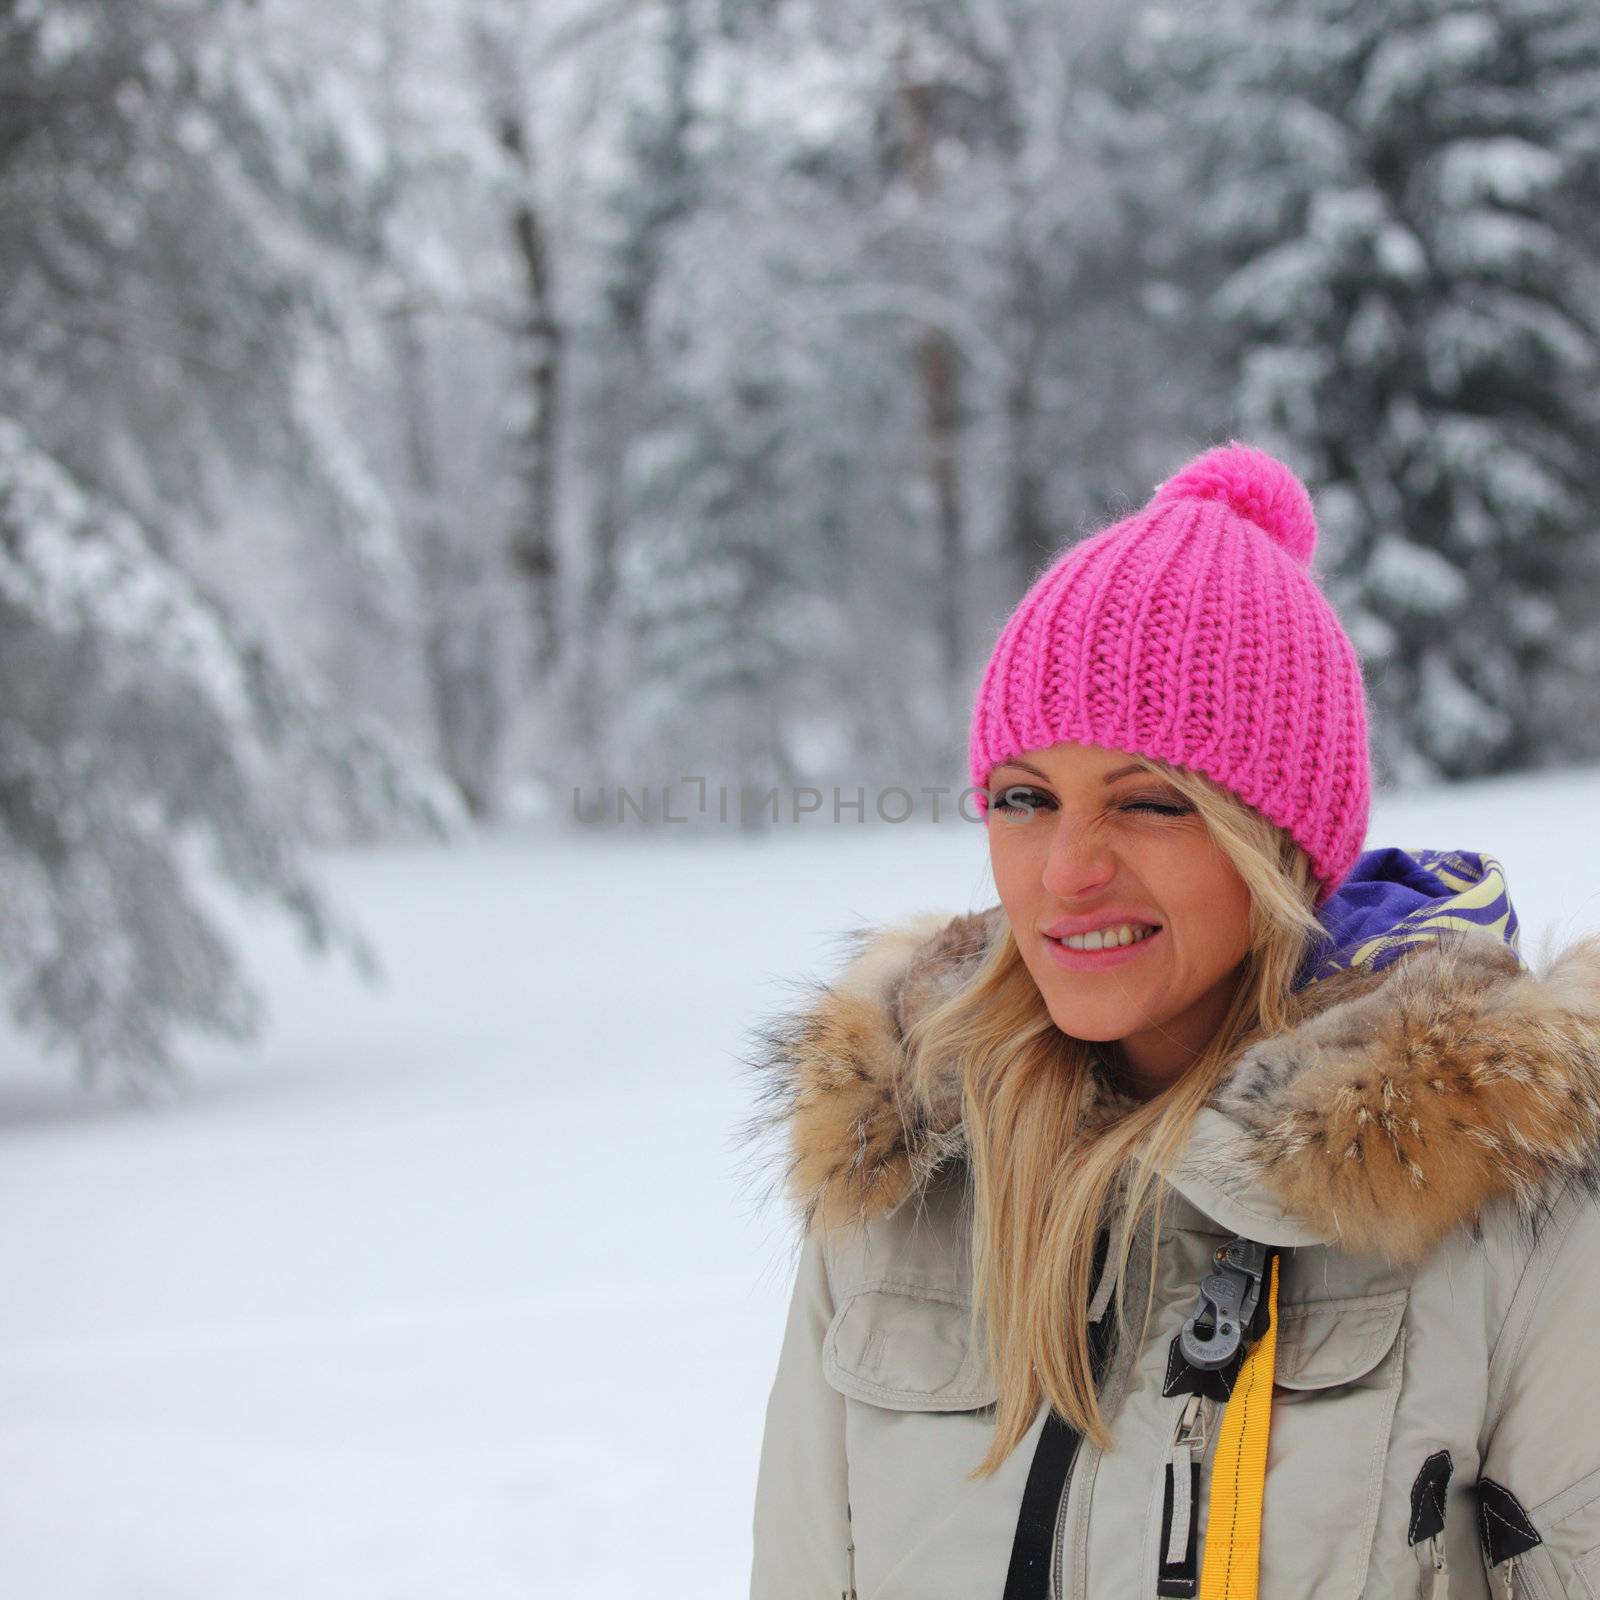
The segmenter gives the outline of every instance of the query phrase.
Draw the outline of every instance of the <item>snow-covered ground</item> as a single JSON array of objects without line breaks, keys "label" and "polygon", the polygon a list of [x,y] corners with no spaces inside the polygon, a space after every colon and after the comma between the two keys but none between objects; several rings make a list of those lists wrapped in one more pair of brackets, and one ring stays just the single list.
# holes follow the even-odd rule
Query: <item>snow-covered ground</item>
[{"label": "snow-covered ground", "polygon": [[[781,1332],[791,1260],[787,1219],[745,1183],[734,1130],[750,1108],[744,1030],[791,998],[790,980],[830,969],[834,934],[862,919],[993,903],[981,828],[916,821],[869,831],[848,826],[749,839],[487,837],[457,848],[339,853],[324,862],[332,887],[379,944],[389,982],[371,991],[340,967],[307,964],[276,922],[239,922],[273,1003],[273,1025],[255,1049],[196,1048],[193,1085],[180,1100],[147,1108],[86,1096],[9,1032],[0,1043],[0,1593],[12,1600],[454,1600],[737,1596],[747,1583],[751,1497],[766,1394]],[[1502,860],[1533,960],[1541,940],[1600,926],[1600,769],[1384,799],[1368,843],[1484,850]]]}]

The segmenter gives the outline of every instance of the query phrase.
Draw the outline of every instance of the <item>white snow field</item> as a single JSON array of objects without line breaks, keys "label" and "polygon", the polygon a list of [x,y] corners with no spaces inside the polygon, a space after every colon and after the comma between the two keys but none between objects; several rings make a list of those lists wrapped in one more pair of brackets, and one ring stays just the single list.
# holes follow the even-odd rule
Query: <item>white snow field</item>
[{"label": "white snow field", "polygon": [[[792,979],[831,971],[835,933],[863,919],[992,903],[982,828],[917,819],[898,826],[781,831],[772,839],[491,836],[458,847],[338,853],[323,861],[332,887],[379,945],[389,982],[373,991],[342,966],[307,963],[278,921],[235,913],[274,1011],[256,1048],[193,1047],[192,1083],[176,1101],[144,1107],[74,1089],[64,1067],[7,1031],[0,1063],[0,1594],[12,1600],[495,1600],[535,1596],[704,1600],[747,1592],[751,1501],[763,1413],[789,1290],[789,1220],[744,1184],[733,1132],[750,1107],[750,1081],[737,1060],[750,1024],[793,999]],[[1500,857],[1525,928],[1523,950],[1600,925],[1600,769],[1382,799],[1368,843],[1482,850]]]}]

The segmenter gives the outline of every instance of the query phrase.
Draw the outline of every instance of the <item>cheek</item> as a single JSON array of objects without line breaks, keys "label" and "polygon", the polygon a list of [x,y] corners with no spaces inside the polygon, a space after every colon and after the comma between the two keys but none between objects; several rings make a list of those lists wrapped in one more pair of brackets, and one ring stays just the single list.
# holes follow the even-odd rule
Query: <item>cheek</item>
[{"label": "cheek", "polygon": [[1042,891],[1043,856],[1041,851],[1034,846],[1023,829],[997,815],[989,826],[989,849],[991,872],[999,898],[1013,921],[1018,921],[1017,911],[1030,905]]},{"label": "cheek", "polygon": [[1179,944],[1197,963],[1221,973],[1231,969],[1249,949],[1249,892],[1243,880],[1225,859],[1220,864],[1206,854],[1175,863],[1168,893],[1162,897]]}]

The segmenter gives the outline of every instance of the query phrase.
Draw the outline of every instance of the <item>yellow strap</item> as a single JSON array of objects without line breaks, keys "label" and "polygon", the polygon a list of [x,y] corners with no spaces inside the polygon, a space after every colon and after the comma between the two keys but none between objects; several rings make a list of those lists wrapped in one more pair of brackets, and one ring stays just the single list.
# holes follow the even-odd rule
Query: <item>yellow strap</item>
[{"label": "yellow strap", "polygon": [[1277,1329],[1278,1256],[1272,1256],[1268,1293],[1268,1322],[1265,1332],[1246,1356],[1223,1415],[1214,1456],[1199,1600],[1257,1600],[1259,1573],[1259,1557]]}]

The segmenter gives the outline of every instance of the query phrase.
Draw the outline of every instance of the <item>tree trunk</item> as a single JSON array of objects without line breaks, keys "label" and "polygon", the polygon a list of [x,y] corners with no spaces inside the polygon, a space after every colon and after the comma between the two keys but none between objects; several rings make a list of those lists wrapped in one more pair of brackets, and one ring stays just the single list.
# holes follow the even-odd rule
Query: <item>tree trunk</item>
[{"label": "tree trunk", "polygon": [[497,791],[496,768],[504,731],[500,691],[494,670],[490,631],[478,621],[481,561],[454,540],[442,514],[440,479],[429,412],[426,355],[415,318],[407,312],[394,321],[394,347],[409,493],[408,511],[422,594],[424,662],[436,742],[442,765],[457,785],[472,816],[481,820],[494,812]]},{"label": "tree trunk", "polygon": [[[959,700],[964,686],[963,628],[964,539],[959,450],[960,407],[959,374],[952,344],[942,328],[926,322],[916,336],[915,364],[921,395],[925,434],[925,462],[934,510],[938,584],[935,618],[943,677],[950,704]],[[924,86],[916,81],[911,54],[911,23],[903,12],[899,48],[896,53],[897,95],[905,138],[907,167],[922,222],[931,229],[938,194]]]},{"label": "tree trunk", "polygon": [[497,136],[523,180],[507,220],[526,295],[526,311],[518,332],[518,359],[525,418],[515,442],[515,475],[522,488],[522,507],[512,540],[513,561],[528,590],[532,631],[531,674],[536,681],[547,677],[561,651],[558,561],[555,526],[557,492],[563,338],[555,308],[548,234],[534,198],[535,163],[523,115],[508,101],[499,114]]}]

